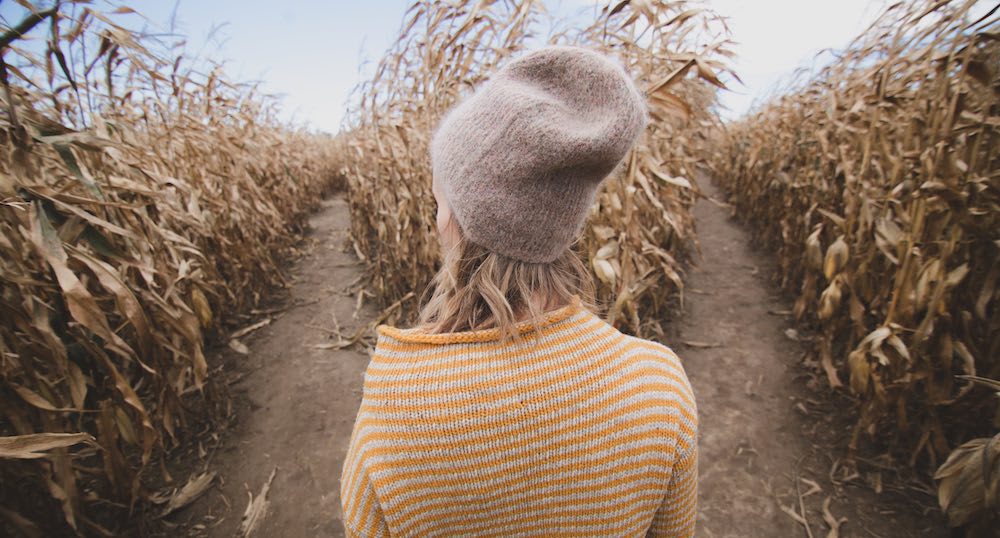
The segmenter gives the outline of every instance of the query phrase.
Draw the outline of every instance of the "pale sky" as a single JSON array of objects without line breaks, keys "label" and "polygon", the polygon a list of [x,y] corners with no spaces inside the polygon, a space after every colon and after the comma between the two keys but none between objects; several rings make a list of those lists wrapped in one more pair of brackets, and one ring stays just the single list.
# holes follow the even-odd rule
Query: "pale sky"
[{"label": "pale sky", "polygon": [[[176,5],[176,31],[189,37],[189,51],[225,61],[230,78],[260,80],[266,92],[282,95],[284,117],[330,132],[338,131],[351,89],[361,80],[365,58],[370,69],[397,34],[403,14],[413,0],[180,0]],[[707,5],[728,18],[739,56],[732,64],[746,86],[733,83],[731,92],[723,92],[722,103],[731,110],[724,115],[732,119],[746,112],[754,99],[767,95],[777,81],[788,75],[797,67],[809,65],[821,49],[843,47],[877,16],[885,0],[707,0]],[[134,0],[127,3],[148,17],[153,28],[167,30],[175,4],[174,0]],[[550,10],[561,12],[593,4],[593,0],[549,0]],[[0,12],[10,23],[19,16],[10,12],[13,2],[1,2]]]},{"label": "pale sky", "polygon": [[[717,12],[729,18],[728,24],[734,40],[739,42],[734,51],[740,56],[733,61],[736,72],[745,85],[733,84],[730,92],[722,92],[721,103],[731,110],[724,115],[730,119],[745,114],[755,99],[766,100],[778,83],[790,76],[795,69],[814,65],[814,59],[821,50],[843,48],[855,37],[867,28],[881,12],[886,3],[880,0],[709,0],[710,6]],[[830,60],[829,54],[819,59]]]}]

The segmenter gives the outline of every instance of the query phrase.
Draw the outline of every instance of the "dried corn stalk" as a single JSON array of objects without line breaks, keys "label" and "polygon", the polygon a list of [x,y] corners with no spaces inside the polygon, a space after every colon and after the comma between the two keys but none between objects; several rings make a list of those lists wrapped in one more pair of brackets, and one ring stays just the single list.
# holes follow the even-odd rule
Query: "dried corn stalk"
[{"label": "dried corn stalk", "polygon": [[215,68],[202,73],[177,50],[138,35],[115,23],[128,7],[102,13],[84,2],[63,1],[57,9],[24,13],[32,43],[14,33],[5,33],[0,78],[0,371],[0,437],[10,442],[32,440],[35,449],[0,459],[0,528],[33,528],[46,535],[121,533],[121,523],[146,497],[151,468],[168,448],[183,443],[190,410],[203,414],[225,401],[224,391],[210,380],[202,339],[218,331],[226,319],[256,303],[260,291],[278,282],[277,260],[286,250],[304,215],[334,176],[334,140],[293,130],[275,119],[272,103],[249,86],[231,83]]},{"label": "dried corn stalk", "polygon": [[[580,247],[599,281],[599,300],[609,306],[609,318],[625,330],[644,334],[656,331],[683,287],[681,266],[696,245],[689,209],[698,194],[691,181],[706,130],[718,122],[708,107],[714,102],[719,73],[726,70],[720,59],[727,54],[724,25],[714,14],[685,2],[619,2],[605,7],[590,24],[567,28],[549,37],[551,43],[583,45],[617,57],[648,93],[652,123],[634,152],[598,197]],[[491,2],[415,2],[406,14],[399,38],[379,63],[373,79],[360,87],[360,104],[352,113],[353,124],[347,136],[347,164],[354,245],[370,266],[368,289],[384,309],[414,291],[422,292],[439,264],[428,148],[432,132],[442,114],[508,58],[535,43],[528,41],[547,14],[540,2],[525,0]],[[417,301],[411,301],[390,317],[389,322],[412,321]]]},{"label": "dried corn stalk", "polygon": [[799,320],[817,330],[816,353],[833,388],[847,382],[858,398],[860,417],[850,445],[855,450],[864,431],[893,449],[907,449],[911,464],[925,456],[930,469],[955,444],[987,428],[979,419],[988,403],[954,384],[953,374],[978,374],[996,378],[1000,372],[1000,318],[997,314],[1000,273],[1000,154],[997,150],[1000,125],[1000,25],[994,8],[972,1],[923,1],[893,4],[872,27],[808,82],[730,127],[718,138],[714,162],[716,176],[726,187],[740,216],[752,223],[758,240],[776,250],[781,284],[799,294],[794,311]]},{"label": "dried corn stalk", "polygon": [[[1000,432],[990,438],[979,438],[969,441],[954,449],[947,459],[935,473],[934,478],[939,481],[938,492],[939,505],[948,518],[951,527],[963,527],[967,537],[993,536],[1000,523]],[[964,380],[988,388],[996,397],[1000,397],[1000,381],[976,376],[959,376]],[[1000,427],[1000,407],[998,407],[993,426]]]}]

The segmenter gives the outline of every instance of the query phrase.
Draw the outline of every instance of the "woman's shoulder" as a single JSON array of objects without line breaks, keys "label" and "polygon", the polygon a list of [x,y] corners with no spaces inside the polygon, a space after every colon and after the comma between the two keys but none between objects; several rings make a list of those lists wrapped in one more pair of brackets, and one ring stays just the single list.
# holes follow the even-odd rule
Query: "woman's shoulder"
[{"label": "woman's shoulder", "polygon": [[631,344],[640,348],[650,351],[674,366],[683,369],[683,362],[670,346],[664,343],[654,340],[646,339],[631,335],[626,335],[626,337]]},{"label": "woman's shoulder", "polygon": [[693,397],[693,391],[685,370],[683,361],[677,353],[668,345],[657,341],[645,339],[634,336],[626,336],[631,345],[656,358],[655,363],[659,365],[667,376],[684,392]]}]

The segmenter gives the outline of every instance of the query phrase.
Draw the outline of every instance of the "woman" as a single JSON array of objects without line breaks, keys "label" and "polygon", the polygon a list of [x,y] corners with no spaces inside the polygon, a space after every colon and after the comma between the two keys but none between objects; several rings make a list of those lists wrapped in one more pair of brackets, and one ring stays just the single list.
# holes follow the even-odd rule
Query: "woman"
[{"label": "woman", "polygon": [[514,60],[446,116],[432,140],[433,192],[438,205],[437,224],[445,258],[417,327],[405,330],[382,326],[365,378],[363,397],[341,479],[343,518],[348,536],[692,536],[694,527],[697,487],[696,411],[692,391],[677,355],[663,345],[623,335],[590,311],[594,288],[588,271],[570,247],[582,227],[601,181],[622,161],[647,123],[644,99],[622,67],[595,52],[573,47],[548,47]]}]

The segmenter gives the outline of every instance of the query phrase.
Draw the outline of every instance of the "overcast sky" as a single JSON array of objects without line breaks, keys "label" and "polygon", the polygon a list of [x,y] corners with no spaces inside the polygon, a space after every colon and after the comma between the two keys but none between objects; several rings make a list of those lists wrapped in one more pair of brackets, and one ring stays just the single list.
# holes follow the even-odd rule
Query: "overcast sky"
[{"label": "overcast sky", "polygon": [[[364,59],[375,63],[398,32],[402,15],[413,0],[178,0],[136,0],[127,3],[146,15],[154,25],[166,29],[176,6],[176,31],[189,36],[189,50],[225,60],[229,77],[241,80],[260,79],[268,92],[282,95],[285,116],[329,132],[338,131],[350,90],[360,81]],[[739,56],[733,65],[746,86],[733,85],[732,92],[723,92],[722,101],[729,110],[726,116],[732,118],[745,113],[755,98],[767,95],[776,82],[799,66],[808,65],[821,49],[843,47],[878,15],[882,0],[708,0],[708,5],[728,18]],[[550,9],[559,12],[593,4],[595,0],[550,0]],[[0,12],[10,11],[13,2],[0,2]]]},{"label": "overcast sky", "polygon": [[739,56],[734,62],[735,70],[746,86],[733,85],[732,92],[723,92],[722,103],[730,109],[728,117],[737,117],[747,111],[755,99],[770,95],[776,83],[786,78],[798,67],[814,65],[814,59],[821,50],[832,48],[843,48],[875,20],[886,4],[879,0],[709,0],[713,9],[728,18],[733,39],[739,43],[735,48]]}]

